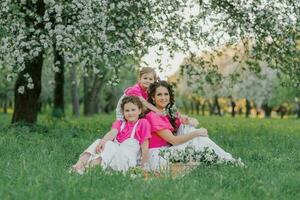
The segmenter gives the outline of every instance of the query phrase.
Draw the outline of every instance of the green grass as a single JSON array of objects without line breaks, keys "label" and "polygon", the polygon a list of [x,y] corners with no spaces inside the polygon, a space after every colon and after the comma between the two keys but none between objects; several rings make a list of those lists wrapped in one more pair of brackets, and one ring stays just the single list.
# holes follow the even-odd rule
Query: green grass
[{"label": "green grass", "polygon": [[201,166],[186,176],[180,179],[158,178],[145,181],[139,178],[135,179],[117,174],[107,175],[99,168],[91,170],[86,174],[82,176],[67,173],[67,169],[75,162],[82,151],[98,137],[108,131],[113,120],[113,115],[103,115],[95,117],[74,119],[70,118],[64,121],[54,121],[45,116],[40,116],[38,125],[30,128],[26,127],[9,127],[10,116],[0,115],[0,199],[118,199],[232,199],[300,199],[300,121],[295,119],[251,119],[223,117],[198,117],[203,127],[208,128],[210,136],[216,143],[236,157],[241,157],[247,166],[246,168],[227,166]]}]

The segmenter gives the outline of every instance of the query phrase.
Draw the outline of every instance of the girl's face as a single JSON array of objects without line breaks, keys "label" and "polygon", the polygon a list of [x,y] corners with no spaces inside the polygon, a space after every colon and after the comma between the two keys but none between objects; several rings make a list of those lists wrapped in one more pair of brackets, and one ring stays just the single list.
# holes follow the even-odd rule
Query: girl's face
[{"label": "girl's face", "polygon": [[159,86],[156,90],[154,96],[152,98],[157,108],[161,110],[165,109],[166,107],[170,102],[170,96],[169,92],[167,88],[162,86]]},{"label": "girl's face", "polygon": [[150,73],[146,73],[144,74],[140,77],[139,82],[144,89],[149,89],[147,88],[151,85],[150,84],[154,83],[155,79],[154,78],[154,74]]},{"label": "girl's face", "polygon": [[140,115],[142,111],[141,110],[138,106],[130,102],[129,102],[124,105],[124,107],[123,114],[126,120],[130,122],[134,122],[138,120],[139,119],[139,115]]}]

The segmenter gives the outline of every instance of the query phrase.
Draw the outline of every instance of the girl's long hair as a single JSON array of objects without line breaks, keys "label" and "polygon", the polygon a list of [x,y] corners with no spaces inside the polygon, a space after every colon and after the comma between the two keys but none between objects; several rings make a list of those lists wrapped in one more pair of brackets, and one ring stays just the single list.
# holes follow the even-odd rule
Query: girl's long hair
[{"label": "girl's long hair", "polygon": [[174,129],[174,132],[172,133],[176,133],[177,129],[176,122],[176,111],[172,108],[174,108],[175,104],[174,92],[172,87],[168,82],[164,81],[157,81],[150,85],[148,89],[148,102],[155,106],[155,101],[151,98],[155,96],[156,89],[161,86],[167,88],[168,91],[170,96],[170,101],[168,105],[166,106],[166,110],[169,117],[169,120],[171,124]]}]

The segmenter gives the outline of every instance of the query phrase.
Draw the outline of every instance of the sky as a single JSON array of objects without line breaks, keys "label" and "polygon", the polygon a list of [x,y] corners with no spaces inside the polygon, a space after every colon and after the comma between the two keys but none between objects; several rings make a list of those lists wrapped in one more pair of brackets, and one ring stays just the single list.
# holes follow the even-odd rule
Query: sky
[{"label": "sky", "polygon": [[173,74],[178,70],[180,65],[183,61],[185,57],[185,54],[181,53],[175,53],[175,55],[173,59],[169,57],[168,52],[164,52],[161,57],[162,65],[165,68],[161,71],[160,69],[159,71],[159,65],[155,60],[160,57],[155,53],[155,47],[151,48],[150,47],[149,53],[142,58],[142,59],[146,64],[143,65],[155,68],[157,73],[160,78],[160,79],[165,80],[167,79],[167,77]]},{"label": "sky", "polygon": [[[183,53],[178,52],[176,53],[175,54],[174,58],[171,58],[168,51],[164,51],[161,57],[154,52],[158,49],[157,45],[156,47],[152,47],[149,49],[149,53],[142,58],[142,60],[147,64],[141,65],[143,66],[147,66],[155,68],[159,76],[162,80],[166,80],[167,77],[173,74],[178,70],[184,59],[187,55]],[[198,7],[197,3],[196,5],[191,1],[187,4],[189,4],[193,5],[185,9],[183,13],[184,17],[188,20],[192,15],[196,15],[198,12],[199,7]],[[162,61],[163,71],[159,70],[159,65],[155,60],[159,58]],[[200,52],[199,48],[192,45],[192,49],[189,49],[195,52]]]}]

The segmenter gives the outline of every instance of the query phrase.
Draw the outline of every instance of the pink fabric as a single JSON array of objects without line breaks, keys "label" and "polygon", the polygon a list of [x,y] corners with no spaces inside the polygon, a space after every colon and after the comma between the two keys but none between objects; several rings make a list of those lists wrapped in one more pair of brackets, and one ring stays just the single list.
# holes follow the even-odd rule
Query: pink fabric
[{"label": "pink fabric", "polygon": [[[152,111],[151,111],[144,117],[149,121],[151,128],[151,132],[152,136],[149,141],[149,148],[155,148],[167,146],[170,144],[162,138],[158,135],[157,136],[157,131],[164,130],[166,129],[171,131],[172,133],[174,130],[174,129],[169,120],[169,117],[158,114]],[[176,124],[179,128],[180,125],[180,123],[179,119],[176,119]]]},{"label": "pink fabric", "polygon": [[[127,139],[130,138],[132,132],[133,126],[134,128],[135,123],[131,122],[126,122],[124,129],[120,132],[120,129],[123,121],[121,120],[117,120],[112,124],[112,128],[114,128],[118,130],[118,134],[117,134],[116,138],[119,143],[121,143]],[[141,144],[147,139],[151,138],[151,128],[149,122],[145,119],[140,119],[136,129],[135,136],[134,136],[139,142]]]},{"label": "pink fabric", "polygon": [[138,96],[143,97],[146,101],[148,97],[147,90],[144,90],[140,84],[138,83],[133,86],[128,88],[124,91],[124,92],[126,96]]}]

